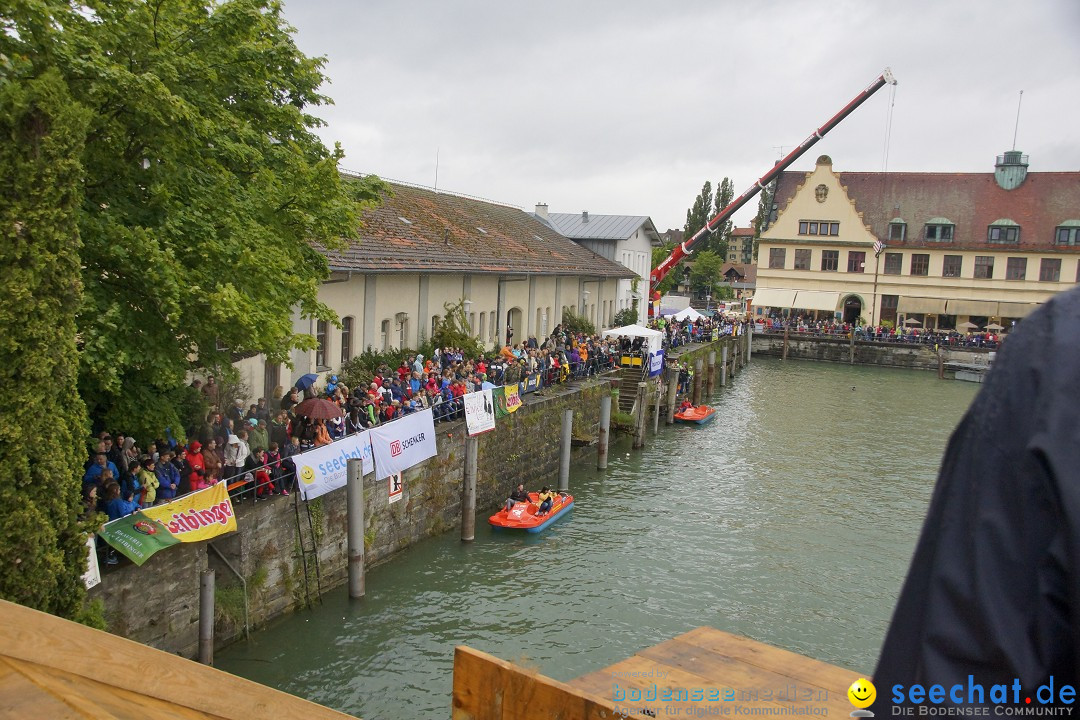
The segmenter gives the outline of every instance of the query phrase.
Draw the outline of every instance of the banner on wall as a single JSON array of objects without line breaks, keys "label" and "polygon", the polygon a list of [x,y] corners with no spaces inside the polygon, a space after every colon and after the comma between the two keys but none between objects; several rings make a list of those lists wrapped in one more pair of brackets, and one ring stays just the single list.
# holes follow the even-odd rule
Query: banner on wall
[{"label": "banner on wall", "polygon": [[537,372],[526,376],[520,383],[520,392],[523,394],[534,392],[542,388],[543,384],[541,373]]},{"label": "banner on wall", "polygon": [[88,551],[88,557],[87,570],[82,577],[86,588],[90,589],[101,583],[100,571],[98,561],[96,541],[96,536],[92,534],[88,535],[86,543]]},{"label": "banner on wall", "polygon": [[433,412],[431,408],[410,414],[383,425],[368,430],[375,464],[376,479],[380,480],[388,477],[394,473],[399,473],[437,454]]},{"label": "banner on wall", "polygon": [[358,458],[362,460],[362,471],[365,475],[374,471],[374,467],[369,435],[369,431],[363,431],[323,446],[293,456],[301,497],[305,500],[310,500],[346,485],[348,480],[347,463],[349,459]]},{"label": "banner on wall", "polygon": [[502,418],[516,411],[522,404],[519,392],[519,388],[516,384],[510,386],[498,387],[493,390],[493,398],[495,402],[495,414],[496,418]]},{"label": "banner on wall", "polygon": [[464,394],[464,404],[468,435],[473,436],[495,429],[495,407],[491,389]]},{"label": "banner on wall", "polygon": [[210,487],[184,496],[169,503],[137,511],[130,515],[105,524],[98,533],[107,543],[140,566],[156,552],[181,542],[197,542],[210,539],[236,530],[236,520],[225,482],[220,482]]},{"label": "banner on wall", "polygon": [[658,375],[662,372],[664,364],[664,350],[659,350],[650,356],[650,362],[649,377],[654,377]]}]

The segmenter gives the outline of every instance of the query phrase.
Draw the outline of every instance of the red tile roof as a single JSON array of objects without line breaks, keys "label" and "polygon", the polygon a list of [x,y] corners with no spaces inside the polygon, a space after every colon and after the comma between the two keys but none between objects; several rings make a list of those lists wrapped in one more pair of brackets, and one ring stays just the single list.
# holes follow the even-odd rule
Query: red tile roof
[{"label": "red tile roof", "polygon": [[388,183],[391,190],[378,207],[364,214],[359,241],[342,250],[326,252],[331,269],[366,272],[489,273],[532,273],[552,275],[583,275],[620,278],[634,278],[633,272],[584,248],[558,233],[528,213],[510,206],[405,185]]},{"label": "red tile roof", "polygon": [[757,264],[751,264],[733,263],[729,262],[723,265],[720,274],[726,276],[730,270],[734,270],[742,279],[740,282],[748,284],[756,284],[756,278]]},{"label": "red tile roof", "polygon": [[[1056,227],[1068,220],[1080,220],[1080,172],[1028,173],[1023,183],[1013,190],[1004,190],[997,183],[993,173],[873,173],[841,172],[838,177],[866,223],[876,236],[887,241],[890,221],[897,216],[907,223],[907,240],[891,246],[1005,250],[1018,245],[987,243],[988,226],[1000,219],[1010,219],[1021,227],[1019,247],[1028,250],[1040,249],[1080,253],[1080,247],[1053,246]],[[786,171],[778,179],[776,201],[780,212],[788,206],[798,186],[805,181],[807,173]],[[924,227],[929,219],[945,217],[955,224],[954,240],[948,243],[924,241]]]}]

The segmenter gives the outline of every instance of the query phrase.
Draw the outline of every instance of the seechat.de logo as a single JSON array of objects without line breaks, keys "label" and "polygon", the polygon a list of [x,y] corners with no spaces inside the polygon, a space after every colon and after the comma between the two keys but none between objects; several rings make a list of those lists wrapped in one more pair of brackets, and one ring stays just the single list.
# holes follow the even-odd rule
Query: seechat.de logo
[{"label": "seechat.de logo", "polygon": [[402,454],[402,448],[400,440],[395,440],[390,443],[390,452],[392,457],[396,457]]}]

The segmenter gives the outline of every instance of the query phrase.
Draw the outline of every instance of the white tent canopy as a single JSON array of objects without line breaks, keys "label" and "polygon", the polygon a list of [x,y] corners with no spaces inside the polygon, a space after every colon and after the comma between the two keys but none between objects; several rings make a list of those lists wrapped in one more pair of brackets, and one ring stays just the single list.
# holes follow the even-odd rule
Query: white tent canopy
[{"label": "white tent canopy", "polygon": [[674,315],[674,319],[681,322],[688,319],[695,322],[704,316],[691,307],[687,307]]},{"label": "white tent canopy", "polygon": [[651,329],[638,325],[629,325],[624,327],[608,329],[602,332],[603,337],[613,337],[617,338],[622,336],[633,337],[641,337],[645,339],[645,343],[649,350],[650,355],[662,349],[663,333],[659,331]]}]

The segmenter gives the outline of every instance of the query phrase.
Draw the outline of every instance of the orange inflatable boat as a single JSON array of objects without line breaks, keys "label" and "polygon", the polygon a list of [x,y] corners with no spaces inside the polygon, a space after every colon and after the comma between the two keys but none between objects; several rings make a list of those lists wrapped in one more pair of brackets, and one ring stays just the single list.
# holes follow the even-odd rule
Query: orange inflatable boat
[{"label": "orange inflatable boat", "polygon": [[512,506],[510,510],[502,509],[493,515],[489,517],[489,524],[497,528],[521,530],[534,533],[539,532],[547,527],[573,507],[574,500],[573,496],[566,493],[560,493],[554,500],[550,511],[542,515],[539,514],[539,504],[538,493],[529,492],[530,502],[519,502]]},{"label": "orange inflatable boat", "polygon": [[680,422],[687,423],[704,424],[715,418],[715,410],[707,405],[701,405],[696,407],[691,407],[674,414],[674,419]]}]

